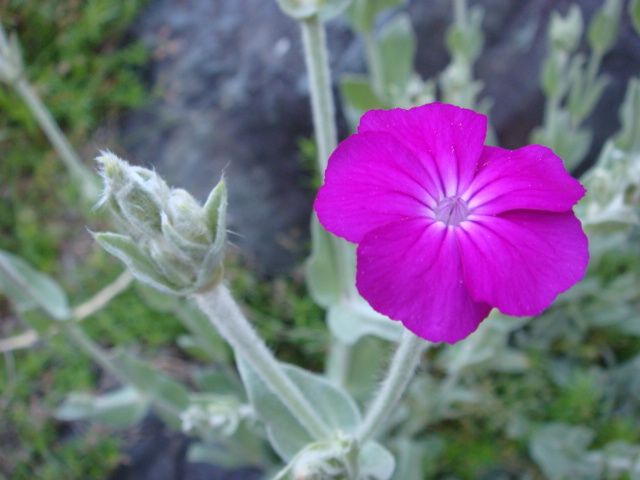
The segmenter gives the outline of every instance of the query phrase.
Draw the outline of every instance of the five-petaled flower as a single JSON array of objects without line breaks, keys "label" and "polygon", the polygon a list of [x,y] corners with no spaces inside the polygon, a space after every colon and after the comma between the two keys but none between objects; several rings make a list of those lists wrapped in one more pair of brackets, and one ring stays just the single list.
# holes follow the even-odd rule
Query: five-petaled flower
[{"label": "five-petaled flower", "polygon": [[560,159],[548,148],[538,145],[511,150],[484,145],[487,127],[486,117],[473,111],[446,104],[434,103],[411,109],[373,110],[362,116],[357,132],[340,144],[330,158],[323,185],[314,204],[320,221],[330,232],[357,244],[357,286],[360,293],[377,311],[403,323],[409,330],[430,341],[456,342],[471,334],[494,306],[507,315],[527,316],[539,314],[561,293],[583,279],[588,261],[587,239],[572,209],[585,192],[580,183],[569,175]]}]

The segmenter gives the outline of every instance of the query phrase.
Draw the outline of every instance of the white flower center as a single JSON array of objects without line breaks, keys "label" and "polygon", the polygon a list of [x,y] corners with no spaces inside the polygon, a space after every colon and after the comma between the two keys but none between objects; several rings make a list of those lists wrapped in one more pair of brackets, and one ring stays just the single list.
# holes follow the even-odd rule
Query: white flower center
[{"label": "white flower center", "polygon": [[434,208],[435,219],[442,222],[448,226],[454,226],[466,220],[470,211],[465,201],[458,196],[453,196],[451,197],[447,197],[439,201],[438,205]]}]

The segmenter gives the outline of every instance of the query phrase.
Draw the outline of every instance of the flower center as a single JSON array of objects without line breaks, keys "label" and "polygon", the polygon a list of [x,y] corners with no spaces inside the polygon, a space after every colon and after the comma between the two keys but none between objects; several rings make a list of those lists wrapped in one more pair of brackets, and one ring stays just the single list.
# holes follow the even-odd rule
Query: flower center
[{"label": "flower center", "polygon": [[455,226],[467,219],[470,210],[464,200],[457,196],[443,198],[434,209],[435,219],[442,222],[446,225]]}]

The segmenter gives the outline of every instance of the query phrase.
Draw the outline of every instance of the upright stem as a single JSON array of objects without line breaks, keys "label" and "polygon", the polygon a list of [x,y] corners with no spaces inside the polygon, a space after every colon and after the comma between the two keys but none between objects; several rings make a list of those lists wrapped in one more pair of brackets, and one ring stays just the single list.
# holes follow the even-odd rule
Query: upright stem
[{"label": "upright stem", "polygon": [[96,176],[91,173],[82,163],[78,155],[68,141],[65,136],[48,110],[26,79],[20,78],[15,84],[15,89],[22,98],[36,118],[42,129],[74,179],[79,185],[84,196],[89,202],[94,202],[98,197],[99,193],[99,189]]},{"label": "upright stem", "polygon": [[379,427],[384,423],[403,395],[414,375],[422,353],[427,345],[424,340],[405,329],[400,343],[391,362],[388,373],[377,395],[370,406],[356,435],[361,445],[374,436]]},{"label": "upright stem", "polygon": [[467,23],[467,0],[454,0],[454,19],[456,24],[462,28],[465,28]]},{"label": "upright stem", "polygon": [[[331,78],[325,30],[323,23],[316,15],[301,22],[303,44],[310,89],[313,122],[318,152],[317,160],[319,172],[323,174],[326,168],[330,154],[337,147],[337,131],[335,119],[335,109],[331,85]],[[339,384],[343,384],[348,369],[350,354],[350,348],[332,336],[327,365],[327,372],[330,378]],[[350,266],[348,247],[342,240],[332,237],[332,244],[335,254],[335,265],[341,284],[341,289],[344,295],[348,295],[351,287],[352,273]]]},{"label": "upright stem", "polygon": [[283,403],[313,438],[320,440],[330,438],[332,433],[319,416],[314,408],[304,396],[298,388],[284,372],[277,361],[261,339],[255,332],[231,295],[226,286],[220,285],[206,292],[197,294],[195,298],[199,306],[222,336],[232,347],[237,355],[247,362],[260,377],[274,394],[278,396]]},{"label": "upright stem", "polygon": [[319,172],[324,173],[329,156],[337,144],[337,134],[335,122],[335,110],[331,86],[331,81],[326,42],[326,36],[323,23],[316,15],[301,22],[304,52],[309,81],[313,121],[318,152],[318,160]]},{"label": "upright stem", "polygon": [[325,369],[326,375],[338,385],[343,386],[346,384],[349,372],[349,367],[351,360],[351,356],[352,350],[348,345],[334,337],[329,348],[329,352]]}]

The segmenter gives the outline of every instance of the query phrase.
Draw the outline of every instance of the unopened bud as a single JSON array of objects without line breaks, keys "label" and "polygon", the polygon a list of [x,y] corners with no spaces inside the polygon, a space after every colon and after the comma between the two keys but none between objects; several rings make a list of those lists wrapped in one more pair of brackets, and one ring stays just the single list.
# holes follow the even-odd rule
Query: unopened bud
[{"label": "unopened bud", "polygon": [[[110,208],[122,229],[127,235],[114,236],[119,245],[127,244],[125,249],[113,247],[110,242],[113,237],[97,236],[105,248],[124,262],[141,281],[161,290],[183,295],[209,288],[221,280],[226,234],[225,216],[227,203],[224,185],[215,187],[204,209],[186,190],[169,188],[159,175],[152,171],[141,167],[134,167],[110,153],[105,153],[98,158],[105,187],[100,204]],[[136,258],[135,263],[130,257],[133,251]],[[214,229],[211,222],[216,224]]]},{"label": "unopened bud", "polygon": [[549,37],[551,42],[554,47],[567,52],[573,52],[578,46],[583,30],[583,18],[580,8],[575,4],[570,7],[568,12],[564,17],[557,12],[553,12],[551,17],[549,31]]}]

